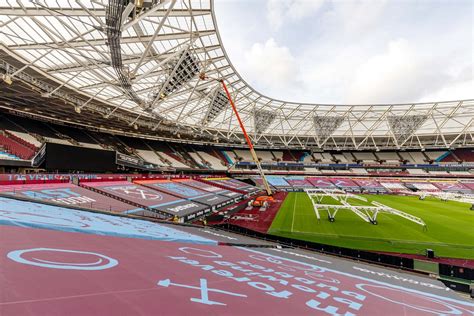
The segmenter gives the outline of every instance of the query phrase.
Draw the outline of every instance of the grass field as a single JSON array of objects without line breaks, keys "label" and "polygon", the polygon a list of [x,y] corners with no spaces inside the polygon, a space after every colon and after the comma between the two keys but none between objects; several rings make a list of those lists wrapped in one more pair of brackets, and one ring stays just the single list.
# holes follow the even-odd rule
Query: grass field
[{"label": "grass field", "polygon": [[[452,201],[445,202],[432,198],[420,200],[416,197],[410,196],[376,195],[362,195],[369,201],[377,201],[391,207],[422,218],[428,226],[425,232],[421,226],[400,217],[388,214],[378,214],[378,225],[373,225],[364,221],[354,213],[346,210],[341,210],[337,213],[336,221],[332,223],[327,220],[327,211],[320,211],[321,221],[318,223],[311,201],[306,193],[289,193],[273,222],[268,232],[269,234],[326,244],[358,249],[417,254],[424,254],[427,248],[434,249],[436,256],[445,257],[474,259],[474,211],[469,210],[469,204]],[[353,205],[362,205],[367,203],[351,198],[348,202]],[[325,198],[324,203],[337,202],[329,198]]]}]

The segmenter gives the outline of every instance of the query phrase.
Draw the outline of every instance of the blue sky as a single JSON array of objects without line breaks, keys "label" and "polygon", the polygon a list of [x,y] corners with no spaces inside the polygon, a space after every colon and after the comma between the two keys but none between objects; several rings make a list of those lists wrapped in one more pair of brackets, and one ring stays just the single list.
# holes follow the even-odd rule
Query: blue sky
[{"label": "blue sky", "polygon": [[468,99],[474,98],[474,1],[470,0],[394,0],[343,0],[215,0],[215,4],[218,26],[227,52],[232,62],[244,79],[262,93],[268,96],[289,101],[324,103],[390,103]]}]

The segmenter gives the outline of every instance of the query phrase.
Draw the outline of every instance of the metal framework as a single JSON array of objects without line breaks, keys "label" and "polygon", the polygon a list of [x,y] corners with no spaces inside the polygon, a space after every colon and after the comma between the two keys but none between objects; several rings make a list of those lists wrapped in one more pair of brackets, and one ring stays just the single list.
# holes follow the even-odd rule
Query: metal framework
[{"label": "metal framework", "polygon": [[[363,197],[349,193],[339,189],[329,189],[317,188],[315,189],[305,189],[306,193],[312,202],[313,207],[318,221],[320,220],[320,215],[319,211],[323,210],[327,212],[329,221],[334,223],[336,215],[339,210],[347,210],[354,213],[366,222],[376,225],[378,214],[383,213],[399,216],[426,228],[424,221],[420,218],[396,209],[375,201],[370,202],[373,205],[351,205],[348,199],[356,199],[367,203],[367,199]],[[329,198],[339,204],[321,204],[324,198]]]},{"label": "metal framework", "polygon": [[[78,99],[80,104],[69,104],[71,110],[77,109],[88,110],[90,106],[107,109],[107,117],[123,116],[127,123],[147,135],[160,131],[161,121],[174,122],[182,137],[195,137],[197,130],[209,139],[216,139],[222,144],[240,144],[244,138],[235,116],[228,106],[216,112],[214,117],[201,124],[209,109],[209,94],[215,83],[200,80],[196,73],[204,70],[211,77],[225,79],[239,109],[242,119],[250,134],[261,134],[256,140],[256,147],[316,148],[341,150],[451,148],[474,145],[474,99],[442,102],[395,104],[363,104],[359,105],[305,104],[272,99],[254,90],[238,73],[227,56],[219,34],[213,0],[172,0],[146,1],[147,7],[137,7],[140,1],[100,0],[64,0],[50,1],[0,0],[0,59],[14,61],[15,71],[4,78],[5,82],[12,82],[12,86],[22,80],[20,74],[24,72],[32,74],[52,86],[54,98]],[[270,111],[274,117],[263,130],[259,131],[252,123],[256,109]],[[20,110],[26,107],[20,98],[1,96],[0,102],[3,107]],[[393,118],[405,123],[409,117],[424,117],[413,124],[398,130],[393,122]],[[320,122],[333,122],[328,131],[316,126],[315,117]],[[30,111],[43,111],[39,108]]]},{"label": "metal framework", "polygon": [[440,199],[442,201],[448,201],[448,200],[452,201],[468,203],[474,205],[474,194],[462,193],[450,192],[440,191],[442,192],[432,191],[433,192],[425,191],[419,191],[417,192],[411,192],[415,195],[418,195],[420,200],[425,200],[426,197],[431,197]]}]

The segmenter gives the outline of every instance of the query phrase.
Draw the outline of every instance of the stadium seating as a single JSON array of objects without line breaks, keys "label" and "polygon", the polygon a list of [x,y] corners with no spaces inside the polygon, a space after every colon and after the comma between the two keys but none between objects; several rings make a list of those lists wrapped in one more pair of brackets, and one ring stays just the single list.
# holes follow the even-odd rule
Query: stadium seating
[{"label": "stadium seating", "polygon": [[399,152],[399,154],[403,163],[411,164],[415,164],[415,162],[411,156],[410,156],[408,152]]},{"label": "stadium seating", "polygon": [[427,172],[421,169],[407,169],[408,173],[414,175],[426,175],[427,173]]},{"label": "stadium seating", "polygon": [[358,174],[368,174],[367,170],[363,168],[352,168],[350,169],[351,173]]},{"label": "stadium seating", "polygon": [[16,139],[16,136],[9,134],[0,132],[0,145],[4,152],[4,157],[8,158],[9,156],[8,154],[15,159],[15,157],[27,160],[32,158],[35,153],[34,147],[33,145],[29,146],[25,145],[21,140]]},{"label": "stadium seating", "polygon": [[377,161],[377,157],[371,152],[354,152],[353,154],[357,161],[364,163],[376,163]]},{"label": "stadium seating", "polygon": [[150,150],[137,149],[137,154],[146,161],[147,161],[160,166],[164,166],[167,164],[166,163],[162,161],[160,157],[154,151]]},{"label": "stadium seating", "polygon": [[333,155],[335,159],[336,164],[337,163],[353,163],[349,161],[348,161],[346,157],[342,154],[335,154]]},{"label": "stadium seating", "polygon": [[474,162],[474,153],[472,149],[456,149],[453,153],[453,150],[439,160],[442,162],[461,162],[459,161],[466,162]]},{"label": "stadium seating", "polygon": [[472,173],[468,171],[449,171],[449,174],[455,176],[472,176]]},{"label": "stadium seating", "polygon": [[292,152],[288,150],[286,151],[276,151],[272,150],[272,153],[276,160],[279,161],[296,161],[296,160],[291,153]]},{"label": "stadium seating", "polygon": [[375,154],[378,158],[380,160],[390,164],[391,163],[399,163],[401,159],[397,154],[396,152],[385,152],[381,151],[383,152],[376,152],[376,154]]},{"label": "stadium seating", "polygon": [[222,153],[226,158],[226,160],[229,164],[233,165],[234,164],[238,161],[238,158],[236,154],[233,150],[223,150]]},{"label": "stadium seating", "polygon": [[409,154],[412,158],[412,161],[416,164],[424,164],[428,162],[428,161],[426,157],[423,153],[424,152],[416,151],[414,152],[409,152]]},{"label": "stadium seating", "polygon": [[446,151],[425,151],[425,154],[431,162],[438,162],[446,153]]},{"label": "stadium seating", "polygon": [[25,132],[21,132],[12,130],[5,130],[6,133],[9,133],[16,136],[17,138],[22,140],[27,143],[31,144],[36,147],[39,147],[43,144],[40,142],[35,138],[29,134]]},{"label": "stadium seating", "polygon": [[349,163],[356,163],[356,159],[355,158],[352,154],[353,153],[347,152],[343,152],[342,154],[346,159],[348,164]]},{"label": "stadium seating", "polygon": [[318,168],[306,167],[304,168],[305,172],[305,173],[310,174],[321,173],[321,172]]},{"label": "stadium seating", "polygon": [[[51,142],[100,149],[112,149],[124,154],[138,158],[157,166],[191,170],[196,169],[204,169],[248,173],[252,173],[253,158],[247,148],[218,147],[186,144],[128,137],[87,130],[82,130],[62,125],[36,121],[28,118],[14,116],[3,113],[0,117],[0,130],[3,136],[0,140],[1,159],[7,160],[30,159],[44,142]],[[345,175],[350,174],[361,175],[366,174],[407,175],[420,176],[427,175],[438,177],[471,176],[469,170],[458,170],[452,171],[445,167],[452,163],[467,162],[474,162],[474,155],[471,149],[458,149],[451,151],[436,150],[416,151],[345,151],[311,152],[303,150],[271,150],[257,149],[256,152],[263,165],[262,167],[270,173],[285,171],[295,174],[306,173],[310,174]],[[389,164],[392,168],[403,163],[412,164],[434,164],[439,170],[424,166],[415,169],[409,168],[405,170],[383,170]],[[366,164],[371,166],[367,170],[362,167],[353,167],[349,169],[338,167],[324,167],[314,166],[315,163],[326,164]],[[304,167],[297,163],[304,163]]]},{"label": "stadium seating", "polygon": [[305,153],[303,156],[303,163],[308,163],[306,164],[314,163],[314,157],[309,153]]},{"label": "stadium seating", "polygon": [[160,154],[164,157],[164,159],[170,163],[170,166],[177,168],[185,168],[190,167],[184,163],[173,153],[169,151],[170,152],[164,152]]},{"label": "stadium seating", "polygon": [[251,155],[249,151],[245,149],[236,149],[232,151],[237,155],[237,157],[243,161],[251,161],[253,160]]},{"label": "stadium seating", "polygon": [[[271,175],[267,176],[267,180],[272,187],[276,189],[293,191],[293,189],[318,188],[339,188],[347,191],[356,192],[363,190],[371,192],[395,192],[412,190],[413,191],[440,192],[439,191],[470,193],[474,189],[474,185],[468,182],[464,184],[456,180],[424,180],[420,179],[412,180],[408,178],[381,178],[349,176],[345,175],[336,177],[323,174],[323,176],[313,177],[315,176],[281,176]],[[263,189],[263,182],[259,176],[253,176],[252,180]]]},{"label": "stadium seating", "polygon": [[224,162],[219,158],[207,152],[203,151],[198,151],[197,153],[204,161],[208,163],[207,165],[210,169],[219,170],[227,170],[227,168]]},{"label": "stadium seating", "polygon": [[319,153],[313,153],[313,155],[316,161],[324,164],[329,163],[334,163],[334,159],[330,153],[326,153],[326,152],[321,153],[317,152]]},{"label": "stadium seating", "polygon": [[275,161],[275,157],[273,155],[271,151],[256,151],[257,156],[261,161],[270,162]]}]

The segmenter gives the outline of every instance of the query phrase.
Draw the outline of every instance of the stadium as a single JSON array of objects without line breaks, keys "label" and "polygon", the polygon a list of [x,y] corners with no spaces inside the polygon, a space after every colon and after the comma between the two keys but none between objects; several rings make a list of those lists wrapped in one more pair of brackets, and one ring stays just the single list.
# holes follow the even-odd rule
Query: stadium
[{"label": "stadium", "polygon": [[0,315],[183,315],[187,314],[208,315],[309,315],[474,315],[474,99],[405,103],[334,104],[300,103],[268,97],[245,80],[226,52],[218,25],[219,17],[213,0],[132,0],[20,1],[0,0]]}]

